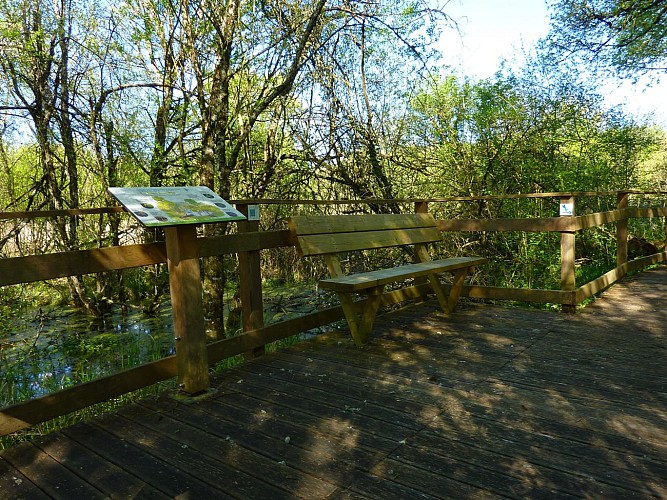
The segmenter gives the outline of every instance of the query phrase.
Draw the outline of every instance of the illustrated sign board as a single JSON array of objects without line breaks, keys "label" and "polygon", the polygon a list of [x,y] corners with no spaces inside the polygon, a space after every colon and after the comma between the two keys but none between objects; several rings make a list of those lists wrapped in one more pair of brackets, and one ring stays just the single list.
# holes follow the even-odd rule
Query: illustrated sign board
[{"label": "illustrated sign board", "polygon": [[240,220],[245,220],[245,216],[207,187],[199,186],[195,187],[136,187],[126,188],[112,187],[107,190],[140,222],[147,227],[154,227],[221,222]]}]

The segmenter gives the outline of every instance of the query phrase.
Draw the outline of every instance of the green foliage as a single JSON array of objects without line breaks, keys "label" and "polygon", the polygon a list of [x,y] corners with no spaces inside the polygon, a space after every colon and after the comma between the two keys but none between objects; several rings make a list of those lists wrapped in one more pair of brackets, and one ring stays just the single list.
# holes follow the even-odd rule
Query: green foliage
[{"label": "green foliage", "polygon": [[654,71],[664,73],[667,60],[667,11],[662,2],[653,0],[634,0],[630,2],[622,0],[558,0],[551,2],[552,18],[552,29],[549,40],[556,53],[565,55],[576,54],[583,56],[585,60],[616,68],[621,76],[626,76]]},{"label": "green foliage", "polygon": [[469,80],[459,81],[454,75],[436,81],[413,99],[411,125],[414,142],[409,151],[424,168],[424,183],[441,196],[508,193],[578,191],[601,191],[630,188],[636,185],[642,163],[661,143],[652,129],[637,125],[622,115],[603,110],[601,97],[569,73],[553,73],[539,58],[518,74],[497,74],[494,78],[477,82]]},{"label": "green foliage", "polygon": [[[317,2],[212,2],[202,14],[200,3],[141,0],[99,3],[73,0],[61,14],[43,2],[0,1],[0,97],[0,209],[17,211],[111,205],[108,186],[210,184],[223,195],[236,198],[411,198],[558,191],[667,188],[666,133],[605,109],[593,83],[583,81],[565,65],[558,69],[538,54],[517,72],[503,70],[483,81],[447,74],[435,78],[433,42],[444,14],[415,1],[328,2],[326,10]],[[2,405],[10,404],[168,354],[174,346],[162,327],[138,338],[127,331],[110,331],[88,324],[45,341],[41,312],[32,337],[0,349]],[[587,51],[624,70],[643,71],[665,59],[664,11],[655,8],[660,2],[638,1],[629,8],[619,0],[563,1],[554,4],[556,41],[564,51]],[[0,290],[0,340],[11,335],[20,306],[79,303],[105,321],[116,306],[139,308],[157,320],[168,285],[164,265]],[[534,233],[450,234],[437,251],[443,256],[481,254],[491,261],[473,280],[486,285],[559,289],[559,235]],[[3,222],[0,234],[1,255],[25,255],[157,240],[161,235],[140,231],[129,217],[106,216]],[[482,200],[431,207],[442,218],[488,217],[493,218],[550,217],[557,215],[556,203],[533,200]],[[578,234],[577,281],[595,278],[614,265],[615,245],[612,228],[599,228]],[[275,285],[320,278],[326,271],[321,263],[302,261],[290,250],[270,249],[262,252],[267,295]],[[412,206],[373,203],[361,209],[357,206],[262,207],[262,229],[283,229],[291,211],[411,211]],[[298,297],[299,305],[287,307],[278,300],[269,320],[284,319],[321,306],[320,298]],[[224,297],[234,287],[223,278],[237,273],[234,264],[207,277],[221,284]],[[630,232],[660,238],[665,229],[641,220]],[[596,200],[577,208],[578,214],[612,209],[614,200]],[[269,351],[303,338],[295,336],[268,347]],[[391,262],[408,256],[398,251],[382,256]],[[219,364],[218,370],[241,361],[238,357]],[[68,144],[67,121],[71,124],[73,144]],[[378,266],[361,258],[354,265]],[[615,43],[603,45],[606,36]]]},{"label": "green foliage", "polygon": [[[109,413],[122,407],[148,397],[154,397],[167,390],[173,390],[176,386],[176,380],[168,380],[133,392],[127,393],[106,402],[93,405],[84,409],[65,415],[43,423],[38,424],[18,433],[5,436],[0,436],[0,450],[8,448],[22,442],[38,436],[45,435],[105,413]],[[0,392],[5,388],[0,386]]]},{"label": "green foliage", "polygon": [[131,334],[102,333],[92,336],[86,333],[72,333],[67,336],[61,344],[62,352],[65,356],[76,358],[86,358],[91,359],[103,354],[108,354],[120,351],[120,349],[129,345],[133,338]]}]

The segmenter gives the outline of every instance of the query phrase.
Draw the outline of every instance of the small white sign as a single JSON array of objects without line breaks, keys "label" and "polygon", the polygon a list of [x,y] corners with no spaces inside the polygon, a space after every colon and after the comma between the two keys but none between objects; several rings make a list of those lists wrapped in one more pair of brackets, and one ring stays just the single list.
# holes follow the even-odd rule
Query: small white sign
[{"label": "small white sign", "polygon": [[248,208],[248,215],[247,219],[253,221],[257,221],[260,219],[259,206],[257,205],[249,205]]},{"label": "small white sign", "polygon": [[574,203],[561,203],[560,206],[560,216],[573,216],[574,210]]}]

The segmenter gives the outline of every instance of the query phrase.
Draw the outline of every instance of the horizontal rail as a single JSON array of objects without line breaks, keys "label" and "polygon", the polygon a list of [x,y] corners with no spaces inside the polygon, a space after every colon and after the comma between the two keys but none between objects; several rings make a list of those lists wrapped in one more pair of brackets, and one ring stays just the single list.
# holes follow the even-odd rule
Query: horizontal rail
[{"label": "horizontal rail", "polygon": [[199,256],[204,257],[233,254],[241,252],[256,251],[290,246],[294,246],[290,241],[290,234],[289,230],[275,230],[273,231],[268,231],[240,233],[229,235],[225,235],[198,239],[199,249]]},{"label": "horizontal rail", "polygon": [[[331,205],[387,204],[406,203],[426,203],[465,202],[522,199],[539,199],[571,197],[599,197],[616,196],[621,193],[644,195],[665,195],[667,192],[661,191],[649,191],[627,190],[625,191],[583,191],[532,193],[495,195],[458,196],[423,198],[388,199],[380,198],[327,200],[297,199],[253,199],[229,200],[231,204],[242,205],[255,204],[268,206],[269,205],[320,205],[324,206]],[[109,213],[128,212],[125,208],[121,206],[84,209],[47,210],[35,211],[11,212],[0,212],[0,220],[49,218],[79,216]]]},{"label": "horizontal rail", "polygon": [[145,266],[166,262],[166,252],[164,242],[156,243],[131,245],[37,255],[0,259],[0,286],[12,285],[72,276]]},{"label": "horizontal rail", "polygon": [[579,303],[601,292],[605,289],[612,285],[627,274],[628,267],[628,263],[624,263],[594,280],[576,289],[576,301]]},{"label": "horizontal rail", "polygon": [[[522,289],[498,287],[464,285],[461,295],[467,297],[488,300],[505,300],[521,302],[564,304],[570,305],[575,304],[575,292],[559,290],[535,289]],[[445,287],[447,291],[450,288],[446,286]]]},{"label": "horizontal rail", "polygon": [[442,231],[450,231],[473,232],[481,231],[492,232],[515,232],[519,231],[532,232],[574,232],[624,220],[632,218],[644,218],[663,217],[667,216],[667,207],[656,207],[644,208],[633,207],[624,209],[618,209],[609,211],[570,217],[534,218],[512,219],[451,219],[437,220],[438,228]]},{"label": "horizontal rail", "polygon": [[634,207],[629,209],[630,217],[639,218],[644,218],[663,217],[667,216],[667,207]]},{"label": "horizontal rail", "polygon": [[640,270],[647,266],[654,265],[658,263],[667,261],[667,251],[663,251],[665,252],[661,252],[647,256],[638,258],[632,260],[627,263],[627,268],[628,272],[635,272]]},{"label": "horizontal rail", "polygon": [[422,198],[392,199],[384,199],[380,198],[376,199],[346,200],[297,200],[275,199],[255,199],[235,200],[231,203],[240,204],[257,204],[268,205],[272,204],[289,205],[320,205],[346,204],[387,203],[432,202],[437,203],[442,202],[463,201],[461,202],[473,201],[496,200],[525,199],[538,199],[572,197],[601,197],[616,196],[621,193],[644,195],[663,195],[667,193],[662,191],[621,190],[623,191],[577,191],[533,193],[490,195],[457,196]]},{"label": "horizontal rail", "polygon": [[576,289],[576,303],[580,303],[589,298],[601,292],[615,283],[629,272],[635,272],[645,267],[667,261],[667,250],[647,256],[637,258],[620,265],[594,280]]},{"label": "horizontal rail", "polygon": [[577,231],[616,222],[630,218],[631,210],[629,209],[618,209],[610,211],[602,212],[580,216],[572,217],[573,230]]},{"label": "horizontal rail", "polygon": [[[152,243],[112,247],[0,259],[0,286],[4,286],[81,275],[140,267],[163,263],[167,261],[165,242]],[[283,230],[228,235],[198,239],[200,257],[205,257],[281,247],[290,245],[288,239],[289,231]]]},{"label": "horizontal rail", "polygon": [[65,217],[79,216],[100,214],[113,213],[120,213],[126,211],[124,207],[116,206],[118,207],[105,207],[85,209],[50,210],[42,211],[7,212],[0,212],[0,220],[8,220],[19,219],[28,220],[42,218]]},{"label": "horizontal rail", "polygon": [[557,217],[553,218],[511,219],[449,219],[437,221],[438,227],[442,232],[452,232],[456,231],[467,232],[485,231],[486,232],[513,232],[517,231],[536,232],[556,232],[575,231],[574,226],[571,218]]},{"label": "horizontal rail", "polygon": [[162,359],[91,381],[87,382],[8,407],[0,409],[0,435],[5,435],[22,430],[28,427],[119,396],[176,376],[176,360],[174,355]]}]

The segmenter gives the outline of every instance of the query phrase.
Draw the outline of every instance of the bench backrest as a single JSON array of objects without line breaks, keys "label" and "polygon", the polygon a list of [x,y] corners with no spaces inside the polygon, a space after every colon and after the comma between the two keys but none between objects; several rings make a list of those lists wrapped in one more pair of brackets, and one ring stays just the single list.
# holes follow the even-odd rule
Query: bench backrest
[{"label": "bench backrest", "polygon": [[431,214],[374,214],[370,215],[299,216],[290,218],[289,226],[301,256],[307,256],[342,253],[343,252],[437,242],[442,240],[442,233],[438,230],[436,222]]}]

